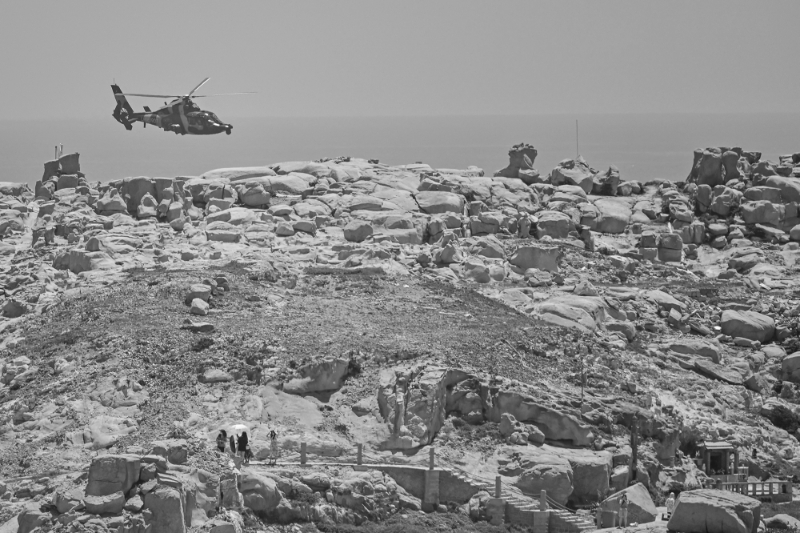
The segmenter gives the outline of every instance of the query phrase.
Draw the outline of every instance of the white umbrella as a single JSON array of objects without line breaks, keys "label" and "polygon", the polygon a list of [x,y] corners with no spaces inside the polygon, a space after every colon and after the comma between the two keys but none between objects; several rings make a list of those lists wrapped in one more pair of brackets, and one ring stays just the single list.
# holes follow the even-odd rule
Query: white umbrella
[{"label": "white umbrella", "polygon": [[235,424],[230,427],[230,432],[234,435],[240,436],[243,433],[247,433],[251,437],[251,431],[246,425],[242,424]]}]

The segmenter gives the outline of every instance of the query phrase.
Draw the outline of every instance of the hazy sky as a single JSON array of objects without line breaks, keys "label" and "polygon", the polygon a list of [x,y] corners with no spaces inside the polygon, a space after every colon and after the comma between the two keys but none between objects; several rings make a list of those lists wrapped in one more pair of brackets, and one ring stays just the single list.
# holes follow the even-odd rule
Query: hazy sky
[{"label": "hazy sky", "polygon": [[[209,99],[201,102],[223,117],[353,115],[359,116],[657,112],[800,112],[797,30],[800,1],[597,0],[509,1],[440,0],[232,1],[83,1],[57,2],[4,0],[0,5],[0,109],[2,118],[109,118],[114,102],[109,85],[114,79],[128,92],[185,93],[206,76],[211,76],[205,92],[257,91],[259,95]],[[161,103],[157,100],[131,99],[135,108]]]}]

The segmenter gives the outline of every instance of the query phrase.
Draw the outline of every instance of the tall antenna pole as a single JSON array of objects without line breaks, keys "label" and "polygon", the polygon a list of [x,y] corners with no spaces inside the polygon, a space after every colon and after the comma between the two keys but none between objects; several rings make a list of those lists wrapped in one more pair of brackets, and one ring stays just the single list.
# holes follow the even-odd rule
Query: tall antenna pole
[{"label": "tall antenna pole", "polygon": [[576,158],[580,158],[579,145],[579,134],[578,125],[578,121],[576,118]]}]

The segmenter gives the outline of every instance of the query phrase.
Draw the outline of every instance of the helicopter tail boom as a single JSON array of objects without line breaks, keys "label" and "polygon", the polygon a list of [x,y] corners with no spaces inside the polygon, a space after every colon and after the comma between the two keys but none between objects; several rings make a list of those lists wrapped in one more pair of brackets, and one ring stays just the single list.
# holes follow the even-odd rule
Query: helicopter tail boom
[{"label": "helicopter tail boom", "polygon": [[122,92],[119,86],[115,84],[111,85],[117,103],[112,115],[117,121],[124,125],[127,130],[131,130],[133,127],[129,118],[133,118],[134,111],[127,100],[126,96]]}]

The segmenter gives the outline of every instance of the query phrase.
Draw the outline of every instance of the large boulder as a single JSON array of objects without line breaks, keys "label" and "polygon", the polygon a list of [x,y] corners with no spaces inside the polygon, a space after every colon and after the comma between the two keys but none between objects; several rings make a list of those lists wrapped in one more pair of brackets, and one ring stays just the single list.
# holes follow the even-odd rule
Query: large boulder
[{"label": "large boulder", "polygon": [[712,342],[696,339],[692,339],[687,337],[674,341],[669,345],[669,349],[674,352],[681,354],[704,357],[715,363],[720,363],[720,351],[719,346]]},{"label": "large boulder", "polygon": [[267,178],[268,182],[268,191],[274,196],[279,194],[300,195],[311,186],[314,179],[311,175],[299,173],[291,173],[287,175],[281,175]]},{"label": "large boulder", "polygon": [[766,224],[774,226],[780,226],[783,216],[782,209],[771,202],[766,200],[745,202],[741,205],[740,212],[746,224]]},{"label": "large boulder", "polygon": [[561,161],[550,173],[549,180],[554,186],[565,185],[576,185],[581,187],[586,194],[590,194],[594,186],[593,177],[595,173],[581,157],[575,160],[569,159]]},{"label": "large boulder", "polygon": [[121,513],[125,504],[125,495],[121,490],[107,495],[101,496],[86,495],[84,499],[85,508],[88,513],[99,515],[113,514],[117,514]]},{"label": "large boulder", "polygon": [[568,294],[549,299],[535,306],[533,311],[545,322],[586,332],[594,331],[598,324],[605,322],[608,308],[603,298],[590,296],[580,296],[576,294]]},{"label": "large boulder", "polygon": [[781,362],[781,380],[790,381],[796,383],[800,383],[800,352],[795,352],[783,358]]},{"label": "large boulder", "polygon": [[530,245],[526,246],[520,246],[509,259],[509,263],[517,267],[522,270],[526,270],[532,268],[551,272],[555,272],[559,270],[559,261],[562,256],[562,252],[558,246],[535,245]]},{"label": "large boulder", "polygon": [[91,252],[80,249],[72,249],[57,253],[53,260],[53,267],[59,270],[69,270],[75,274],[87,271],[110,269],[117,267],[114,261],[107,253],[101,251]]},{"label": "large boulder", "polygon": [[524,469],[514,484],[525,494],[537,495],[543,490],[547,491],[547,496],[562,505],[566,504],[573,490],[573,473],[569,462],[555,457],[552,460],[531,465],[521,464]]},{"label": "large boulder", "polygon": [[243,167],[223,168],[207,171],[199,177],[207,180],[226,180],[231,182],[235,182],[265,176],[275,176],[276,172],[270,167],[262,166],[264,167]]},{"label": "large boulder", "polygon": [[170,439],[166,440],[153,442],[151,451],[149,455],[156,455],[164,457],[172,464],[185,464],[188,459],[189,451],[187,441],[183,439]]},{"label": "large boulder", "polygon": [[713,188],[718,185],[722,185],[724,180],[723,178],[722,153],[718,148],[708,148],[705,150],[695,150],[694,157],[693,167],[688,181],[693,181],[700,185],[708,185]]},{"label": "large boulder", "polygon": [[781,191],[778,187],[757,186],[755,187],[751,187],[744,191],[744,197],[750,201],[757,201],[764,200],[775,203],[782,203]]},{"label": "large boulder", "polygon": [[148,218],[156,218],[158,213],[157,212],[158,202],[157,204],[155,197],[148,193],[145,193],[142,197],[137,209],[137,218],[141,220]]},{"label": "large boulder", "polygon": [[[42,529],[38,527],[47,525],[50,521],[51,515],[38,509],[27,508],[18,514],[16,521],[18,526],[14,529],[12,521],[7,522],[0,527],[0,532],[5,533],[12,533],[16,530],[16,533],[30,533],[35,530],[40,531]],[[11,527],[7,529],[10,523]]]},{"label": "large boulder", "polygon": [[769,342],[773,339],[775,332],[775,322],[771,317],[752,311],[742,311],[726,310],[722,313],[720,324],[723,334],[728,335],[735,338],[740,337],[763,343]]},{"label": "large boulder", "polygon": [[596,452],[585,450],[576,449],[562,452],[564,457],[568,460],[573,471],[574,483],[573,492],[568,500],[572,503],[579,505],[599,502],[608,491],[610,484],[610,477],[612,470],[612,455],[607,452]]},{"label": "large boulder", "polygon": [[565,442],[575,446],[587,446],[593,442],[594,436],[591,426],[585,424],[572,415],[561,412],[536,402],[533,398],[514,392],[499,391],[492,399],[492,404],[486,413],[487,418],[499,423],[503,413],[509,413],[522,423],[532,424],[542,431],[548,440]]},{"label": "large boulder", "polygon": [[245,471],[242,475],[240,479],[239,489],[243,497],[245,506],[258,513],[268,513],[276,509],[282,499],[282,497],[275,481],[268,477]]},{"label": "large boulder", "polygon": [[239,202],[250,207],[263,207],[269,205],[271,197],[270,191],[270,182],[263,178],[247,178],[232,184],[238,195]]},{"label": "large boulder", "polygon": [[459,214],[463,214],[464,204],[464,197],[454,193],[442,191],[423,191],[416,194],[416,200],[422,212],[429,214],[454,213]]},{"label": "large boulder", "polygon": [[29,186],[25,183],[7,182],[0,181],[0,194],[17,197],[21,196],[26,192],[31,193]]},{"label": "large boulder", "polygon": [[571,329],[575,329],[587,333],[593,332],[597,328],[597,324],[593,317],[589,312],[582,308],[577,306],[572,306],[563,302],[546,301],[540,304],[535,307],[535,313],[538,318],[546,323]]},{"label": "large boulder", "polygon": [[620,174],[618,168],[612,165],[607,171],[595,174],[593,178],[593,185],[592,194],[606,196],[616,196],[620,180]]},{"label": "large boulder", "polygon": [[568,234],[574,230],[574,224],[571,218],[564,213],[557,211],[543,211],[537,214],[536,235],[538,239],[548,236],[558,239],[567,238]]},{"label": "large boulder", "polygon": [[141,463],[139,457],[131,455],[105,455],[93,459],[89,470],[86,496],[105,496],[121,491],[126,494],[139,479]]},{"label": "large boulder", "polygon": [[127,213],[127,204],[124,198],[120,195],[116,188],[110,188],[103,197],[97,200],[96,209],[97,213],[101,215],[107,216],[119,213]]},{"label": "large boulder", "polygon": [[725,183],[745,177],[744,176],[741,171],[746,161],[745,159],[741,165],[740,162],[740,156],[736,151],[728,150],[722,154],[723,174]]},{"label": "large boulder", "polygon": [[182,492],[177,489],[170,486],[162,485],[157,485],[156,489],[144,495],[144,507],[152,513],[152,533],[186,533],[185,507],[185,497]]},{"label": "large boulder", "polygon": [[623,494],[627,496],[628,502],[628,513],[627,518],[629,523],[637,522],[644,523],[654,522],[658,513],[657,509],[646,487],[641,482],[636,484],[614,494],[605,500],[600,504],[600,508],[605,511],[614,511],[619,512],[621,499]]},{"label": "large boulder", "polygon": [[765,186],[772,187],[779,189],[781,193],[782,202],[791,202],[800,203],[800,180],[793,178],[777,176],[769,176],[765,182]]},{"label": "large boulder", "polygon": [[678,503],[667,525],[669,530],[690,533],[756,533],[761,519],[761,505],[759,501],[744,495],[727,491],[709,489],[693,490],[680,493]]},{"label": "large boulder", "polygon": [[596,231],[603,233],[619,234],[624,232],[630,220],[632,212],[628,204],[624,200],[606,199],[599,199],[594,204],[599,213],[599,217],[597,221]]},{"label": "large boulder", "polygon": [[348,374],[349,360],[341,358],[328,358],[303,365],[297,370],[296,376],[284,385],[284,392],[292,394],[303,394],[339,390]]},{"label": "large boulder", "polygon": [[496,171],[493,176],[497,177],[518,178],[527,184],[539,183],[539,173],[532,167],[539,152],[531,145],[522,143],[512,147],[508,152],[509,158],[509,164],[506,168]]},{"label": "large boulder", "polygon": [[151,178],[141,176],[139,177],[129,177],[123,179],[120,190],[120,194],[127,203],[127,208],[130,213],[136,213],[143,197],[147,194],[155,197],[157,194],[154,182]]},{"label": "large boulder", "polygon": [[353,220],[346,225],[343,230],[345,239],[351,242],[361,242],[365,240],[373,234],[373,228],[371,223],[360,220]]},{"label": "large boulder", "polygon": [[653,302],[659,307],[667,311],[676,310],[682,312],[686,309],[686,305],[669,294],[660,290],[652,290],[645,293],[645,297]]}]

